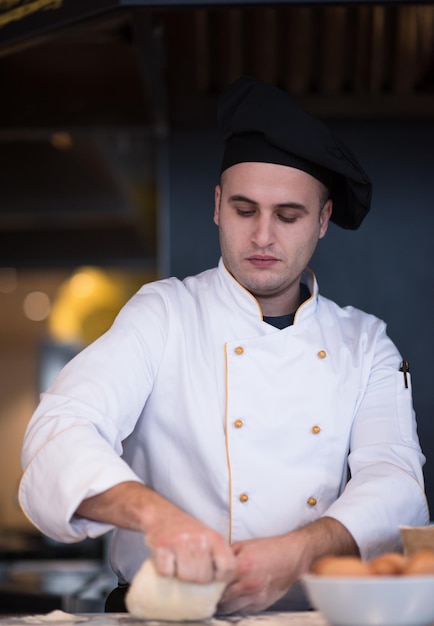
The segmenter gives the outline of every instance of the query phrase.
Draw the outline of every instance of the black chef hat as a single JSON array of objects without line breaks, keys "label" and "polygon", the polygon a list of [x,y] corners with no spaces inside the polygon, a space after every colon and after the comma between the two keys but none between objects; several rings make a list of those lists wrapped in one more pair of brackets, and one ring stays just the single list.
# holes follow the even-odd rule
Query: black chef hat
[{"label": "black chef hat", "polygon": [[256,79],[244,77],[232,84],[219,100],[218,121],[226,139],[221,171],[240,162],[266,162],[288,165],[307,172],[325,184],[330,190],[330,196],[333,200],[333,211],[331,220],[343,228],[357,229],[370,209],[372,186],[367,175],[349,149],[318,119],[308,114],[283,91]]}]

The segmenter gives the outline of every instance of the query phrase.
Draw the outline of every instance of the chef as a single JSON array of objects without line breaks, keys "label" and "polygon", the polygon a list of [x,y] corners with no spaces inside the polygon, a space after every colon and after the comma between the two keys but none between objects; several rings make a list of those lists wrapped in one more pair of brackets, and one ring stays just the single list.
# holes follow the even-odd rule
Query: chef
[{"label": "chef", "polygon": [[151,556],[160,575],[201,583],[223,579],[227,584],[219,605],[220,613],[255,612],[271,607],[292,608],[298,580],[317,558],[329,553],[368,557],[400,548],[398,525],[427,525],[429,518],[421,473],[424,459],[418,440],[412,404],[410,373],[402,370],[402,357],[387,335],[384,321],[351,307],[342,308],[320,294],[315,275],[308,265],[319,239],[325,236],[330,219],[346,229],[356,229],[370,210],[371,182],[351,152],[319,121],[300,109],[285,92],[257,80],[242,77],[228,89],[219,102],[219,124],[226,139],[220,179],[215,191],[214,219],[220,233],[221,257],[217,267],[181,281],[174,277],[147,284],[123,307],[110,330],[72,360],[41,399],[26,432],[22,455],[24,471],[19,494],[21,506],[33,524],[49,537],[62,542],[75,542],[114,530],[110,558],[120,585],[109,598],[107,610],[122,610],[123,593],[147,556]]}]

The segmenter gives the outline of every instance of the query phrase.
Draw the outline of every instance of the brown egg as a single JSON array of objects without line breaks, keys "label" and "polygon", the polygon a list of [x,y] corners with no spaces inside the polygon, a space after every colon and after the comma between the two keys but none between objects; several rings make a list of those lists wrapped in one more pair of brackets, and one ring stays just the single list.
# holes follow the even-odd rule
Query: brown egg
[{"label": "brown egg", "polygon": [[434,575],[434,550],[422,550],[413,554],[408,557],[407,564],[403,572],[404,575]]},{"label": "brown egg", "polygon": [[371,573],[368,563],[357,557],[349,556],[342,556],[338,557],[332,556],[326,556],[315,562],[311,571],[315,574],[327,576],[369,576]]},{"label": "brown egg", "polygon": [[403,572],[407,564],[407,559],[403,554],[397,553],[386,553],[369,561],[369,566],[373,575],[390,576],[401,575]]}]

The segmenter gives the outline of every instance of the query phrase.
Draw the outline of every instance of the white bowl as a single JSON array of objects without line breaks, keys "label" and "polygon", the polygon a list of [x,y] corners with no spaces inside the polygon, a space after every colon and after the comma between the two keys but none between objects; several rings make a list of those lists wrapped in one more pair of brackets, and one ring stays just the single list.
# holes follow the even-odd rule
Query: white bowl
[{"label": "white bowl", "polygon": [[434,576],[392,576],[345,577],[308,574],[302,580],[312,605],[334,626],[427,626],[434,623]]}]

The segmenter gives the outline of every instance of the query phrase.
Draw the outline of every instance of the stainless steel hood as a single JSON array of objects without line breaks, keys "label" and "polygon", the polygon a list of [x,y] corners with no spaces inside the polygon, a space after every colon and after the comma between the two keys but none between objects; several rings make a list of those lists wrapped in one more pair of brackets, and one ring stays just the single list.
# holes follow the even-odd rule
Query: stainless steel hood
[{"label": "stainless steel hood", "polygon": [[[151,79],[151,70],[141,71],[143,48],[149,49],[152,36],[145,35],[146,43],[136,46],[129,14],[116,14],[117,2],[4,2],[12,8],[0,12],[0,82],[2,95],[0,104],[0,266],[35,267],[67,267],[82,264],[156,266],[155,132],[160,123],[162,109],[155,104],[158,80]],[[148,29],[147,18],[133,27]],[[28,10],[26,15],[19,13],[19,9]]]}]

